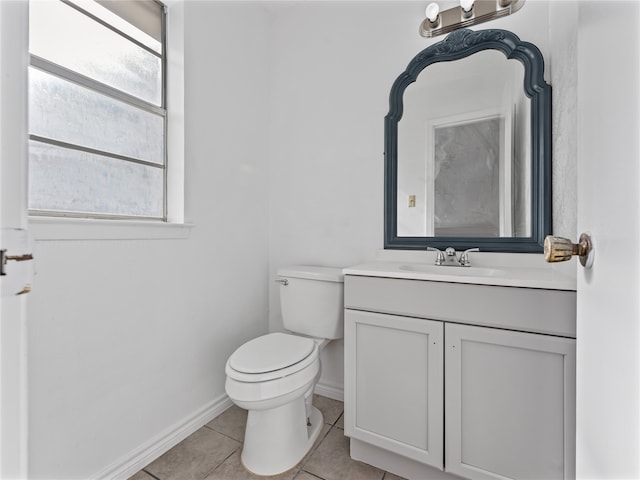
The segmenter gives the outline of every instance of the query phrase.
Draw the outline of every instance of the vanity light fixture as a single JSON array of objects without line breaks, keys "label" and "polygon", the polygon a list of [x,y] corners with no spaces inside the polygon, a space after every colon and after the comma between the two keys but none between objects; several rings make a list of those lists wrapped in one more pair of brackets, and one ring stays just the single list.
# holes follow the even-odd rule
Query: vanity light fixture
[{"label": "vanity light fixture", "polygon": [[426,17],[429,22],[429,26],[433,28],[437,28],[440,22],[440,18],[439,14],[440,10],[438,3],[432,2],[427,6],[425,11]]},{"label": "vanity light fixture", "polygon": [[429,4],[426,10],[426,18],[421,24],[419,30],[421,36],[428,38],[448,33],[455,30],[468,27],[472,25],[478,24],[513,13],[520,9],[526,0],[460,0],[460,5],[441,12],[437,3],[433,3]]},{"label": "vanity light fixture", "polygon": [[474,12],[473,13],[473,9],[475,2],[475,0],[460,0],[460,6],[462,10],[461,14],[463,19],[467,19],[473,16]]}]

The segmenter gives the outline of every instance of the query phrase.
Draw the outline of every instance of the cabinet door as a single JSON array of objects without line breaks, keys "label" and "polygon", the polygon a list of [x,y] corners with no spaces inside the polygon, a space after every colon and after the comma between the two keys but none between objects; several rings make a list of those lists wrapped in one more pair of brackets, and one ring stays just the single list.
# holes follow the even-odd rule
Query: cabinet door
[{"label": "cabinet door", "polygon": [[564,338],[461,325],[447,324],[445,330],[445,429],[446,471],[474,479],[551,479],[574,478],[575,472],[575,340]]},{"label": "cabinet door", "polygon": [[434,321],[359,311],[345,310],[345,433],[349,436],[421,462],[443,469],[443,323]]}]

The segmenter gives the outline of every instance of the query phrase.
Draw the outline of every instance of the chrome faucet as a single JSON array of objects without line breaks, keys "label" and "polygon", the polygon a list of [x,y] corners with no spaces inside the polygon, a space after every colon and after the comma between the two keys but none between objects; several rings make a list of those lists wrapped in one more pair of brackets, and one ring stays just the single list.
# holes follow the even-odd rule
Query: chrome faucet
[{"label": "chrome faucet", "polygon": [[459,257],[456,254],[456,250],[452,247],[447,247],[444,252],[434,247],[427,247],[427,251],[436,251],[436,256],[435,265],[442,266],[460,266],[467,267],[472,265],[469,256],[469,252],[478,252],[480,248],[474,248],[468,249],[461,253]]},{"label": "chrome faucet", "polygon": [[458,259],[456,255],[456,250],[452,247],[447,247],[445,250],[445,262],[442,264],[445,266],[460,266],[459,260]]},{"label": "chrome faucet", "polygon": [[469,257],[469,253],[472,252],[478,252],[481,250],[478,248],[473,248],[465,250],[460,256],[459,261],[460,266],[471,266],[471,262]]},{"label": "chrome faucet", "polygon": [[443,252],[437,248],[433,247],[427,247],[427,251],[434,251],[436,252],[436,256],[435,265],[439,266],[444,264],[445,260]]}]

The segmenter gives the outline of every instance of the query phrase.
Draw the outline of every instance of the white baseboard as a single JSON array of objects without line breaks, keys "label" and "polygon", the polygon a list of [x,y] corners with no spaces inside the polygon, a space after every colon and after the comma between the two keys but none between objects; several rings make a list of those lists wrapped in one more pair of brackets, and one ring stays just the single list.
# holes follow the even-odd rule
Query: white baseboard
[{"label": "white baseboard", "polygon": [[314,393],[323,396],[336,400],[344,402],[344,390],[342,386],[330,385],[331,384],[318,383],[315,387]]},{"label": "white baseboard", "polygon": [[225,393],[197,411],[162,432],[93,476],[97,480],[125,480],[163,454],[230,407],[232,403]]}]

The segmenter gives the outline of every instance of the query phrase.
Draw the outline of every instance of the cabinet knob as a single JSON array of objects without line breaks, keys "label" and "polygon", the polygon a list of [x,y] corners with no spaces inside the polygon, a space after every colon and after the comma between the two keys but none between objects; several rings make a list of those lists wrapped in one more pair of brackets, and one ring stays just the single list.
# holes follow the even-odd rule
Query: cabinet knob
[{"label": "cabinet knob", "polygon": [[578,243],[574,244],[570,239],[548,235],[545,239],[544,244],[544,252],[545,260],[550,263],[561,262],[570,260],[573,255],[579,256],[581,264],[586,268],[592,268],[594,251],[592,237],[587,233],[581,233]]}]

